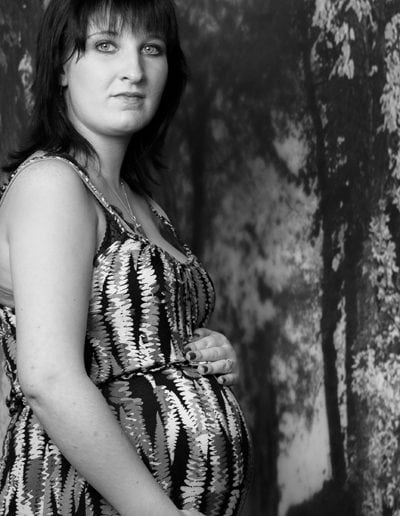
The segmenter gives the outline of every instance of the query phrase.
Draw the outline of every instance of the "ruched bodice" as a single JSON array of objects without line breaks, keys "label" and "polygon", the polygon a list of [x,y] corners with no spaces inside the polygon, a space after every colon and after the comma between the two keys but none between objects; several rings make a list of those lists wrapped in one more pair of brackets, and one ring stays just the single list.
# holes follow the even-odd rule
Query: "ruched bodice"
[{"label": "ruched bodice", "polygon": [[[67,161],[100,203],[106,220],[105,234],[94,258],[84,357],[87,373],[103,394],[113,412],[146,465],[178,507],[195,507],[209,516],[230,516],[238,513],[248,476],[249,444],[245,422],[236,400],[230,389],[219,385],[214,377],[204,377],[185,359],[183,346],[193,337],[195,329],[205,325],[214,307],[214,290],[208,274],[186,245],[180,243],[173,226],[149,201],[154,217],[171,242],[182,250],[187,260],[181,261],[150,241],[98,192],[85,173],[73,160],[60,156],[55,157]],[[6,372],[11,384],[9,403],[11,419],[3,450],[3,460],[0,470],[0,511],[2,515],[20,514],[25,516],[52,515],[113,515],[117,514],[97,492],[86,483],[55,447],[25,401],[18,382],[16,362],[16,320],[13,307],[2,305],[0,309],[0,336],[5,358]],[[6,186],[3,194],[10,188],[22,166]],[[43,155],[33,160],[54,158]],[[12,512],[19,506],[20,512]]]}]

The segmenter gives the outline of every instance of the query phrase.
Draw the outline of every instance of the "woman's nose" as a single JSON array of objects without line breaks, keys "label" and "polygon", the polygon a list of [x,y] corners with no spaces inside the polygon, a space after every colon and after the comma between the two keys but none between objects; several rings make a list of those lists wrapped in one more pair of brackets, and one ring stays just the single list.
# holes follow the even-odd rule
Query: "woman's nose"
[{"label": "woman's nose", "polygon": [[124,57],[124,60],[121,71],[123,80],[128,80],[132,82],[139,82],[143,81],[145,75],[144,71],[144,67],[142,61],[142,57],[140,53],[135,52],[134,56],[130,53]]}]

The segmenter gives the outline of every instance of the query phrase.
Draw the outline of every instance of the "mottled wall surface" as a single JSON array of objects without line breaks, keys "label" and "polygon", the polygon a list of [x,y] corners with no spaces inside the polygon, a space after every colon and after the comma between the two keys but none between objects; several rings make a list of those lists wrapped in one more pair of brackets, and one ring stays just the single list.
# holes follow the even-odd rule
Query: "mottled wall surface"
[{"label": "mottled wall surface", "polygon": [[0,102],[0,128],[1,132],[0,147],[0,160],[4,159],[5,153],[15,146],[18,135],[27,122],[28,115],[27,110],[31,104],[31,99],[28,90],[31,82],[32,64],[32,58],[37,27],[42,11],[42,2],[38,0],[14,1],[0,0],[0,85],[1,89]]},{"label": "mottled wall surface", "polygon": [[[38,23],[42,13],[42,2],[38,0],[16,0],[12,1],[6,0],[0,0],[0,136],[0,163],[3,163],[7,153],[15,147],[20,134],[27,122],[31,105],[31,97],[29,91],[32,79],[32,58]],[[3,401],[0,410],[0,437],[3,434],[8,420]],[[7,383],[2,375],[0,385],[0,396],[3,400],[7,390]]]}]

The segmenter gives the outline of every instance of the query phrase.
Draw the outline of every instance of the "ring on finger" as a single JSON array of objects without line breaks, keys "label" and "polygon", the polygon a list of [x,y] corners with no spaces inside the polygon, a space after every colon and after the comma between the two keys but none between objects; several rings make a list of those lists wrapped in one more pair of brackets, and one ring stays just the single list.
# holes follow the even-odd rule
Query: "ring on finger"
[{"label": "ring on finger", "polygon": [[233,370],[233,366],[234,364],[233,360],[229,358],[230,359],[226,359],[226,364],[225,368],[227,372],[231,372]]}]

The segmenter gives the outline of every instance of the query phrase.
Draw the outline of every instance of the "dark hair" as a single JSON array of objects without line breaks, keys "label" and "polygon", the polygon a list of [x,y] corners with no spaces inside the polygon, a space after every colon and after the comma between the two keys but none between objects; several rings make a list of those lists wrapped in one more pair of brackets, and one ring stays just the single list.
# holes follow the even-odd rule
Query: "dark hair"
[{"label": "dark hair", "polygon": [[187,81],[187,66],[180,44],[174,5],[172,0],[51,0],[45,12],[37,39],[35,78],[33,88],[35,102],[30,125],[21,150],[10,155],[10,160],[3,170],[10,173],[35,151],[40,149],[47,152],[63,154],[83,151],[84,155],[95,157],[96,153],[88,141],[76,131],[67,116],[60,84],[60,78],[65,62],[75,52],[80,54],[85,52],[87,29],[91,21],[107,22],[111,31],[120,31],[127,27],[159,33],[165,38],[167,50],[168,76],[166,84],[157,112],[148,125],[133,135],[127,149],[121,172],[122,176],[135,188],[144,188],[147,192],[152,177],[151,170],[163,168],[162,150],[168,128],[178,106]]}]

